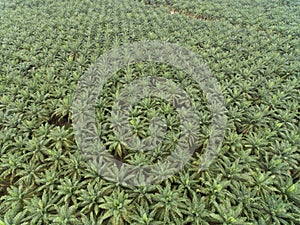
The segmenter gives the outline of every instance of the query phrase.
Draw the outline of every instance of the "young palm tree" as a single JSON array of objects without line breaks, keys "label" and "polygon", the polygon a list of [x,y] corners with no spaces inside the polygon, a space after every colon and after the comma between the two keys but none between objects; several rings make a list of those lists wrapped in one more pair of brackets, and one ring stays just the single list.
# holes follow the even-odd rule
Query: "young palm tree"
[{"label": "young palm tree", "polygon": [[132,199],[129,198],[128,194],[125,194],[125,192],[120,190],[118,187],[112,194],[108,196],[104,196],[104,203],[100,204],[99,208],[106,210],[103,216],[103,219],[107,219],[109,224],[116,225],[123,225],[131,222],[130,214],[131,214],[134,208],[134,206],[132,203]]},{"label": "young palm tree", "polygon": [[25,221],[27,221],[32,224],[40,224],[38,225],[46,224],[50,224],[51,222],[51,216],[55,211],[55,203],[56,205],[58,199],[52,194],[54,193],[48,193],[45,191],[43,191],[42,196],[40,196],[34,195],[31,199],[25,200],[25,205],[24,207],[26,212],[27,218],[26,216]]},{"label": "young palm tree", "polygon": [[77,210],[77,206],[75,205],[70,206],[66,204],[61,207],[57,206],[55,208],[57,212],[57,216],[53,217],[52,222],[53,224],[62,225],[68,224],[72,225],[76,225],[83,224],[78,220],[77,216],[78,216]]},{"label": "young palm tree", "polygon": [[60,127],[58,126],[54,128],[53,128],[49,134],[48,136],[50,144],[50,147],[55,147],[55,149],[59,150],[63,150],[70,149],[74,143],[73,138],[73,134],[71,131],[71,129],[67,128],[64,126]]},{"label": "young palm tree", "polygon": [[82,189],[76,191],[76,196],[78,196],[78,203],[81,208],[80,212],[87,215],[91,213],[93,213],[93,215],[98,216],[101,212],[102,211],[99,207],[100,204],[104,202],[103,196],[104,196],[111,193],[111,192],[104,183],[103,179],[98,181],[99,182],[94,182],[88,183],[86,188]]},{"label": "young palm tree", "polygon": [[184,201],[183,193],[181,189],[178,189],[174,187],[172,189],[170,182],[166,182],[166,186],[164,187],[163,187],[159,185],[156,186],[158,192],[153,195],[153,203],[150,207],[150,209],[154,209],[156,218],[160,220],[161,221],[168,222],[168,220],[166,219],[173,218],[183,218],[183,214],[182,212],[185,208],[186,207]]},{"label": "young palm tree", "polygon": [[207,204],[205,198],[206,197],[202,197],[194,192],[192,194],[192,199],[188,198],[188,200],[186,203],[186,208],[184,211],[187,216],[186,217],[184,220],[183,224],[187,224],[204,225],[209,225],[209,222],[207,221],[209,217],[210,212],[209,211],[207,208]]},{"label": "young palm tree", "polygon": [[18,185],[20,186],[12,186],[7,189],[8,194],[7,195],[3,195],[0,199],[0,202],[2,202],[1,207],[2,208],[0,208],[2,212],[6,212],[8,210],[6,209],[12,208],[17,211],[23,210],[24,205],[25,207],[25,202],[29,199],[31,194],[29,188],[26,188],[22,185]]},{"label": "young palm tree", "polygon": [[3,222],[0,218],[0,225],[15,224],[25,225],[24,219],[26,216],[26,212],[24,211],[18,212],[20,211],[13,209],[9,209],[3,216]]}]

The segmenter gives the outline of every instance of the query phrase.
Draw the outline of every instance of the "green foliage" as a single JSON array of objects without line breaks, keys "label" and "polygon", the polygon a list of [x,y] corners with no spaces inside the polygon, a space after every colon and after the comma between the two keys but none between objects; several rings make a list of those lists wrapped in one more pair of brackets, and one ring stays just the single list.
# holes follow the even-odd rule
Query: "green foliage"
[{"label": "green foliage", "polygon": [[[237,0],[79,0],[63,1],[41,0],[1,0],[0,5],[0,213],[0,224],[104,224],[146,224],[156,225],[173,224],[179,225],[202,224],[300,224],[300,186],[299,153],[300,139],[299,124],[300,118],[299,7],[297,1],[287,0]],[[145,98],[131,106],[128,119],[113,110],[115,100],[126,86],[139,77],[155,76],[170,79],[181,85],[192,100],[199,116],[200,134],[187,124],[189,143],[199,137],[195,152],[186,167],[163,182],[153,186],[123,187],[121,182],[127,179],[145,180],[144,175],[127,178],[121,168],[110,170],[118,179],[117,183],[108,182],[98,174],[97,169],[82,159],[74,137],[72,125],[72,100],[80,78],[100,55],[119,45],[142,40],[160,40],[179,44],[196,53],[204,59],[218,81],[225,99],[228,119],[225,137],[216,159],[207,171],[198,172],[201,156],[206,149],[211,132],[211,114],[206,96],[197,84],[186,73],[163,63],[141,62],[123,66],[104,86],[96,104],[97,131],[107,150],[122,162],[132,165],[147,165],[160,162],[174,151],[180,135],[180,118],[174,106],[182,100],[175,87],[170,95],[171,103],[156,97]],[[134,151],[136,146],[143,146],[142,140],[133,146],[126,142],[124,122],[128,122],[136,140],[147,139],[154,131],[163,140],[150,151]],[[164,122],[165,133],[151,125],[152,119],[158,119]],[[157,172],[163,177],[173,173],[163,165],[158,165]]]},{"label": "green foliage", "polygon": [[181,218],[183,217],[182,212],[185,208],[184,200],[182,191],[180,189],[176,190],[171,188],[171,185],[168,181],[165,187],[159,186],[157,186],[157,190],[158,192],[153,195],[153,200],[156,202],[150,207],[154,210],[157,217],[160,221],[164,221],[166,223],[170,222],[170,218]]},{"label": "green foliage", "polygon": [[100,204],[99,207],[100,208],[105,210],[105,213],[103,215],[103,220],[108,219],[109,219],[109,224],[111,224],[115,225],[119,224],[121,225],[126,223],[126,222],[130,223],[130,218],[129,216],[134,206],[130,203],[132,203],[132,200],[128,198],[128,194],[125,194],[124,191],[120,191],[120,189],[117,189],[112,192],[112,194],[108,196],[104,196],[104,203]]}]

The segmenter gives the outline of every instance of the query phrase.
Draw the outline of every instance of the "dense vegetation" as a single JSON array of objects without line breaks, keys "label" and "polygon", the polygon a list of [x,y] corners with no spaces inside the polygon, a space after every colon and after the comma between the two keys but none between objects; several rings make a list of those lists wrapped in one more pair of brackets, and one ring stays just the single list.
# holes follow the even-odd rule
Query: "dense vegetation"
[{"label": "dense vegetation", "polygon": [[[0,5],[0,215],[0,224],[139,224],[288,224],[300,224],[300,171],[299,167],[300,149],[300,80],[299,3],[295,0],[190,0],[61,0],[1,0]],[[143,40],[160,40],[178,44],[200,55],[206,62],[221,86],[226,103],[228,121],[224,141],[215,162],[205,171],[198,171],[200,158],[210,134],[210,112],[205,105],[207,101],[201,90],[186,74],[167,65],[148,62],[128,65],[113,76],[104,88],[98,102],[97,112],[100,134],[111,154],[129,164],[150,164],[173,151],[173,140],[179,131],[178,116],[173,106],[157,98],[145,98],[131,110],[131,123],[137,135],[147,137],[150,116],[161,116],[165,118],[169,131],[161,149],[143,154],[131,151],[109,130],[110,112],[117,91],[139,76],[148,75],[162,76],[182,84],[195,102],[200,118],[201,132],[196,151],[189,163],[184,169],[170,178],[156,185],[134,188],[107,181],[97,174],[96,168],[83,160],[75,140],[72,125],[72,100],[80,78],[97,58],[114,47]]]}]

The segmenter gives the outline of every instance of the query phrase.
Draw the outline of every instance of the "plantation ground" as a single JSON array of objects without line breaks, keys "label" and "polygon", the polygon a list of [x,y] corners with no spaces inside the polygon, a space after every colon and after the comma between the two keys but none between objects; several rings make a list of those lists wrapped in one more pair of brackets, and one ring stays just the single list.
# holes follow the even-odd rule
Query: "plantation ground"
[{"label": "plantation ground", "polygon": [[[39,0],[1,0],[0,5],[0,212],[0,224],[152,224],[300,224],[300,172],[299,167],[300,149],[300,83],[299,2],[295,0],[187,0],[75,0],[67,1]],[[151,105],[167,121],[169,132],[161,148],[146,154],[133,152],[111,132],[109,116],[116,91],[140,76],[156,75],[175,80],[186,88],[199,111],[201,131],[196,151],[186,168],[160,184],[149,187],[129,188],[102,179],[91,165],[82,159],[74,137],[72,125],[72,100],[80,78],[99,56],[120,45],[145,40],[159,40],[178,44],[196,53],[204,59],[220,85],[224,96],[228,119],[224,139],[217,158],[207,171],[198,172],[201,156],[207,144],[210,133],[210,112],[205,105],[207,101],[199,86],[182,72],[163,64],[151,63],[132,65],[122,69],[106,84],[98,101],[97,116],[100,135],[110,153],[128,164],[143,165],[163,158],[173,150],[174,139],[179,131],[178,116],[171,105],[156,99],[145,99],[130,112],[138,135],[146,137],[150,114],[147,110]]]}]

